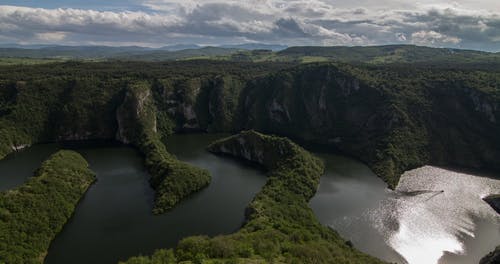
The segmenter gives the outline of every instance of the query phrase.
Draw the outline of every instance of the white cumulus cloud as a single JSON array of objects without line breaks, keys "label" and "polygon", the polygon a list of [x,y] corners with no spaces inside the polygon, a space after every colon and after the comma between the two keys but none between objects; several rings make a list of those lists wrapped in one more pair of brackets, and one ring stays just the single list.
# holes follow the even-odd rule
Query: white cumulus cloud
[{"label": "white cumulus cloud", "polygon": [[412,42],[416,44],[429,44],[444,43],[448,43],[457,44],[461,42],[461,39],[457,38],[458,37],[449,36],[439,33],[435,31],[426,31],[422,30],[414,33],[411,36]]},{"label": "white cumulus cloud", "polygon": [[42,41],[49,42],[61,41],[62,40],[66,37],[66,33],[64,32],[46,32],[44,33],[35,33],[35,37],[40,40]]},{"label": "white cumulus cloud", "polygon": [[416,3],[393,0],[381,0],[376,3],[365,0],[335,1],[327,0],[251,0],[246,1],[226,0],[143,0],[141,3],[144,9],[140,11],[106,11],[66,8],[51,9],[11,6],[0,6],[0,41],[26,42],[41,42],[86,43],[139,43],[156,46],[178,43],[224,44],[242,42],[261,42],[292,45],[364,45],[397,43],[472,48],[500,51],[500,8],[487,6],[493,0],[463,1],[450,4],[443,0],[422,0]]}]

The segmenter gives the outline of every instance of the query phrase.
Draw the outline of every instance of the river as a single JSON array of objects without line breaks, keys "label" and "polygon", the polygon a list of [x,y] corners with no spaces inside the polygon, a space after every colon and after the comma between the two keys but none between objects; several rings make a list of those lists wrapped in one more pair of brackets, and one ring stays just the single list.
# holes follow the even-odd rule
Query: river
[{"label": "river", "polygon": [[[86,158],[98,179],[82,199],[70,221],[52,243],[46,260],[46,264],[73,263],[113,263],[140,254],[150,254],[157,248],[173,247],[183,237],[202,234],[210,236],[235,232],[241,225],[244,218],[244,209],[266,181],[265,173],[233,159],[213,155],[205,151],[207,144],[223,135],[193,134],[187,135],[174,135],[166,142],[167,148],[181,160],[209,170],[213,178],[209,186],[181,203],[174,209],[160,216],[151,215],[154,193],[148,182],[149,176],[144,167],[142,158],[135,149],[115,143],[89,142],[65,145],[49,144],[37,145],[9,156],[0,162],[0,191],[21,185],[50,154],[61,148],[75,149]],[[317,153],[326,163],[326,172],[322,179],[317,193],[309,204],[321,222],[332,227],[362,251],[390,262],[417,264],[465,264],[476,263],[500,242],[500,218],[481,198],[491,193],[500,193],[500,180],[490,177],[485,177],[428,166],[404,173],[395,192],[386,188],[386,184],[365,165],[355,160],[338,155]]]},{"label": "river", "polygon": [[212,176],[212,182],[208,187],[188,198],[172,210],[162,215],[156,216],[151,214],[154,193],[148,182],[149,176],[144,167],[142,158],[135,149],[123,145],[113,144],[91,143],[87,142],[62,146],[54,144],[37,145],[9,156],[0,162],[1,188],[6,189],[22,184],[50,154],[63,147],[77,150],[89,163],[91,168],[97,175],[97,181],[89,189],[79,204],[73,216],[60,233],[52,243],[45,261],[46,264],[113,263],[141,254],[151,254],[155,249],[173,247],[181,238],[192,235],[208,235],[229,234],[239,229],[244,220],[244,210],[266,181],[265,173],[257,169],[229,158],[219,157],[205,151],[205,146],[222,135],[174,135],[167,143],[169,151],[176,155],[179,159],[209,170]]}]

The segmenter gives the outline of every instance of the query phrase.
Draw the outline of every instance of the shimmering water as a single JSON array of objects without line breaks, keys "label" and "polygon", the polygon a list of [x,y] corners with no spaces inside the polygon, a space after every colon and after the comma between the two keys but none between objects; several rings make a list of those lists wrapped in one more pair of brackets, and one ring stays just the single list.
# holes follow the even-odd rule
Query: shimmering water
[{"label": "shimmering water", "polygon": [[[374,221],[394,221],[400,228],[392,230],[379,224],[379,231],[387,234],[387,243],[406,259],[410,264],[427,263],[457,264],[478,263],[481,258],[500,243],[500,217],[482,198],[493,193],[500,193],[500,181],[494,179],[428,166],[407,172],[404,174],[394,196],[384,202],[373,214]],[[404,195],[406,193],[419,190],[430,190],[418,195]]]},{"label": "shimmering water", "polygon": [[365,252],[391,262],[417,264],[463,264],[478,263],[480,259],[500,243],[500,217],[482,198],[493,193],[500,193],[500,180],[428,166],[405,173],[395,191],[388,190],[383,183],[365,166],[355,161],[332,155],[320,155],[327,164],[326,176],[322,178],[318,194],[311,200],[311,205],[321,222],[338,230],[341,235],[352,241],[355,246]]}]

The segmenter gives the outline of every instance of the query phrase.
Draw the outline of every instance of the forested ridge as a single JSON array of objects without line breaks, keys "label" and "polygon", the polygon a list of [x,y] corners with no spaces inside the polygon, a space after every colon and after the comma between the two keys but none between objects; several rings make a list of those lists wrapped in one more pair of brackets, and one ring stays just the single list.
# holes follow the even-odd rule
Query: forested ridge
[{"label": "forested ridge", "polygon": [[426,164],[445,165],[498,170],[499,145],[500,74],[497,66],[449,64],[444,65],[431,63],[376,65],[333,63],[292,64],[276,63],[245,63],[201,60],[193,61],[148,63],[144,62],[70,62],[45,65],[0,67],[1,109],[0,154],[4,155],[17,146],[56,140],[103,139],[115,139],[119,128],[116,114],[125,97],[127,87],[139,82],[148,87],[155,111],[154,129],[159,129],[159,138],[171,132],[207,131],[212,132],[235,132],[245,129],[253,129],[288,136],[300,141],[327,145],[364,161],[393,187],[403,171]]},{"label": "forested ridge", "polygon": [[350,47],[344,46],[333,46],[327,47],[313,46],[279,47],[271,47],[264,45],[259,48],[245,48],[236,46],[230,47],[203,47],[197,46],[176,48],[172,50],[163,48],[154,49],[150,48],[132,47],[80,46],[57,46],[52,46],[35,48],[31,47],[8,47],[0,48],[0,64],[11,64],[22,63],[26,64],[41,63],[46,63],[52,60],[61,61],[76,59],[92,61],[111,61],[115,60],[134,61],[167,61],[200,59],[224,61],[249,62],[277,62],[300,63],[333,61],[340,62],[378,64],[409,63],[462,64],[498,64],[500,57],[499,53],[495,53],[473,50],[446,48],[438,48],[410,45],[357,46]]}]

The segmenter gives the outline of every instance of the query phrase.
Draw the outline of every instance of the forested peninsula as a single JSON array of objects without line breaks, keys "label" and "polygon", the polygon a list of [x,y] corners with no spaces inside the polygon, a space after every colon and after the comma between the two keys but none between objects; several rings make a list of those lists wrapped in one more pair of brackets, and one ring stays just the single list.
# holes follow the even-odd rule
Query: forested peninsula
[{"label": "forested peninsula", "polygon": [[50,243],[62,229],[64,225],[71,217],[78,203],[95,179],[94,173],[88,168],[88,164],[81,155],[73,151],[61,150],[50,157],[42,164],[33,177],[19,187],[11,190],[0,192],[0,261],[4,263],[42,263],[47,253]]}]

